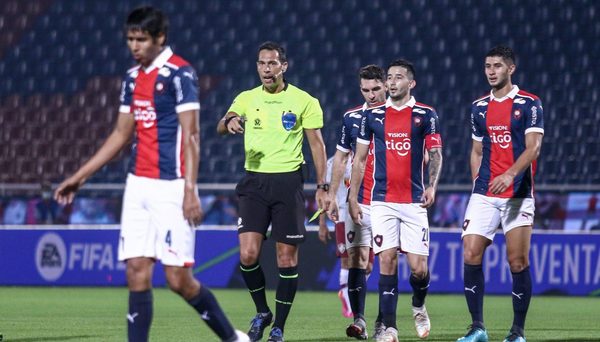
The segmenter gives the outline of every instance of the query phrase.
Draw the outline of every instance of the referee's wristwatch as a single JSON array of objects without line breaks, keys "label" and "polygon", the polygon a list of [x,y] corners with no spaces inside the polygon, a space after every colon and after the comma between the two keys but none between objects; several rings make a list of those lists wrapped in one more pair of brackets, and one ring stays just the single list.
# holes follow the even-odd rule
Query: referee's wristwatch
[{"label": "referee's wristwatch", "polygon": [[326,192],[328,192],[330,187],[330,184],[328,183],[325,183],[321,184],[317,184],[317,190],[320,189],[321,189]]}]

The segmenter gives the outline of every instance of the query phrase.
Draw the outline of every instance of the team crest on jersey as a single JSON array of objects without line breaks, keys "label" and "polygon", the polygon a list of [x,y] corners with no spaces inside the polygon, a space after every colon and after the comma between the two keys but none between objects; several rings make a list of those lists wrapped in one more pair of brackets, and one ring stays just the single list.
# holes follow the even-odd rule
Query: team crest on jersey
[{"label": "team crest on jersey", "polygon": [[376,235],[373,239],[373,240],[378,247],[381,247],[383,242],[383,236],[381,235]]},{"label": "team crest on jersey", "polygon": [[291,112],[291,111],[289,112],[284,112],[283,111],[281,121],[282,119],[282,124],[285,130],[289,131],[293,129],[297,122],[297,115]]},{"label": "team crest on jersey", "polygon": [[355,236],[355,232],[351,231],[349,233],[348,231],[347,238],[350,243],[352,243],[354,240]]},{"label": "team crest on jersey", "polygon": [[467,228],[470,222],[470,220],[469,219],[465,219],[463,223],[462,229],[464,230],[462,231],[466,231]]},{"label": "team crest on jersey", "polygon": [[158,81],[157,83],[156,81],[156,85],[155,88],[157,92],[162,93],[164,91],[165,87],[164,83],[162,81]]},{"label": "team crest on jersey", "polygon": [[513,114],[513,115],[515,119],[519,119],[521,117],[522,113],[519,109],[518,109],[514,111]]},{"label": "team crest on jersey", "polygon": [[339,253],[339,254],[343,254],[346,250],[346,247],[344,243],[340,243],[338,244],[337,245],[337,249]]},{"label": "team crest on jersey", "polygon": [[419,117],[415,117],[413,120],[414,124],[416,127],[420,127],[422,123],[422,119]]}]

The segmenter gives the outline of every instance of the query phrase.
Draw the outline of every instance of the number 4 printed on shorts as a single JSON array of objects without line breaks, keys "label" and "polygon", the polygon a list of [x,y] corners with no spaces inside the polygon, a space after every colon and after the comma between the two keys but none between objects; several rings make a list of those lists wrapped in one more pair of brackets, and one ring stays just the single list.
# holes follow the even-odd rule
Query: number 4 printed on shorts
[{"label": "number 4 printed on shorts", "polygon": [[171,230],[168,230],[166,236],[165,241],[169,246],[170,248],[171,246]]}]

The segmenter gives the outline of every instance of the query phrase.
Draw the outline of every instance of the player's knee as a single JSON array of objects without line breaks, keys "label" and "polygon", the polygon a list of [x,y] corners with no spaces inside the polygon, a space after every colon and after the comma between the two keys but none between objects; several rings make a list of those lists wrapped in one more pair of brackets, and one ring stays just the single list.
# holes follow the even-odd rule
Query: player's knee
[{"label": "player's knee", "polygon": [[479,251],[467,248],[465,248],[463,253],[464,261],[467,264],[474,265],[478,265],[482,263],[483,255],[483,253]]},{"label": "player's knee", "polygon": [[508,262],[509,264],[510,269],[512,273],[517,273],[523,271],[528,265],[528,264],[527,260],[523,257],[516,257],[512,258],[509,258]]},{"label": "player's knee", "polygon": [[424,268],[423,266],[419,266],[412,268],[411,266],[411,272],[414,277],[420,280],[426,278],[428,271],[428,270],[425,264]]},{"label": "player's knee", "polygon": [[240,250],[240,260],[243,265],[252,265],[256,263],[258,259],[259,255],[259,251],[257,249],[249,248],[245,248]]}]

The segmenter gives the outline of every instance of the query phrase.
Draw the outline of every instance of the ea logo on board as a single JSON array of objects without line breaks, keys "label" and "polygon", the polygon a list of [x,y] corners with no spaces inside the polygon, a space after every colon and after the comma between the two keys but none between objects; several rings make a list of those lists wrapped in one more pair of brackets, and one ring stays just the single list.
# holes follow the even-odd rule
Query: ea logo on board
[{"label": "ea logo on board", "polygon": [[61,237],[54,233],[45,233],[40,239],[37,244],[35,255],[35,261],[38,272],[43,279],[47,281],[55,281],[61,277],[66,267],[67,257],[65,245]]}]

